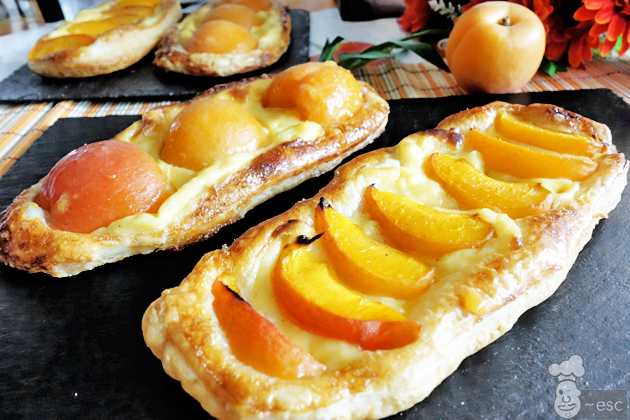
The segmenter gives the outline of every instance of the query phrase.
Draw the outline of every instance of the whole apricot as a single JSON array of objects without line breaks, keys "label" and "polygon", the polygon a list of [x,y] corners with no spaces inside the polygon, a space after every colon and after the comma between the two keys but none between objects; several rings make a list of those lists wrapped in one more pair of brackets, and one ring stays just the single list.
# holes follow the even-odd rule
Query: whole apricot
[{"label": "whole apricot", "polygon": [[37,202],[41,208],[50,212],[51,226],[56,229],[79,233],[89,233],[100,227],[106,227],[112,222],[124,217],[144,212],[156,212],[161,204],[173,191],[162,171],[151,155],[136,145],[126,142],[114,140],[108,140],[83,146],[67,155],[56,164],[44,180]]},{"label": "whole apricot", "polygon": [[449,37],[446,49],[446,58],[453,76],[460,86],[468,92],[507,93],[517,91],[533,77],[539,67],[543,57],[546,43],[544,26],[535,13],[529,9],[521,5],[504,1],[493,1],[479,4],[471,8],[456,20],[455,25]]}]

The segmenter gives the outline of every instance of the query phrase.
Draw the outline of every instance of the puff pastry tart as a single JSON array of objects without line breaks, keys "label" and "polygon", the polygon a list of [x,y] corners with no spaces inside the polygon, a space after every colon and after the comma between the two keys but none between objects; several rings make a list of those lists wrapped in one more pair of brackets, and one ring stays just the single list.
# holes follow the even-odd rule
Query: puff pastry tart
[{"label": "puff pastry tart", "polygon": [[65,22],[59,27],[41,38],[29,53],[28,66],[34,72],[44,76],[58,78],[74,78],[87,77],[111,73],[128,67],[147,55],[157,44],[168,28],[175,24],[182,16],[181,7],[178,0],[116,0],[105,3],[94,8],[80,11],[73,21]]},{"label": "puff pastry tart", "polygon": [[565,277],[598,221],[614,208],[625,185],[628,166],[624,156],[615,152],[608,127],[551,105],[525,106],[495,103],[451,116],[434,129],[409,136],[394,147],[367,153],[338,168],[333,181],[314,198],[297,203],[292,209],[249,230],[229,247],[206,254],[180,286],[166,291],[144,312],[143,329],[146,342],[170,374],[217,419],[347,419],[382,418],[407,409],[424,398],[468,356],[493,341],[510,328],[524,311],[549,297]]},{"label": "puff pastry tart", "polygon": [[[54,276],[67,276],[133,255],[157,250],[178,249],[212,235],[222,227],[241,218],[256,205],[338,165],[343,158],[372,141],[384,130],[389,112],[388,104],[368,85],[358,81],[347,71],[330,62],[299,65],[280,74],[218,86],[189,102],[156,108],[111,140],[84,146],[64,157],[42,181],[20,194],[0,216],[0,261],[23,270],[48,273]],[[294,89],[285,89],[288,82]]]},{"label": "puff pastry tart", "polygon": [[291,21],[288,8],[276,0],[222,0],[208,2],[182,20],[178,25],[170,29],[161,42],[156,53],[155,64],[169,71],[199,76],[226,76],[250,71],[267,67],[277,61],[287,49],[290,41]]}]

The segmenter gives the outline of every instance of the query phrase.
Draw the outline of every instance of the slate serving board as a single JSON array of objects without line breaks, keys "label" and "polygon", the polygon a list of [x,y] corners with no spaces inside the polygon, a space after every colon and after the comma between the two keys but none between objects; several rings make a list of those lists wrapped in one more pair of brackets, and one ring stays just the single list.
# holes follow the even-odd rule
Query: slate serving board
[{"label": "slate serving board", "polygon": [[[299,199],[311,197],[333,177],[330,173],[273,198],[250,212],[245,219],[221,230],[215,237],[179,252],[160,252],[145,256],[137,256],[66,279],[55,279],[43,274],[31,275],[0,265],[0,419],[104,419],[209,419],[198,403],[184,392],[179,383],[167,376],[143,341],[140,322],[145,309],[165,289],[177,286],[203,254],[229,243],[250,227],[287,209]],[[525,313],[510,332],[468,359],[424,401],[392,419],[486,419],[491,418],[510,419],[556,418],[552,405],[556,380],[547,373],[548,366],[578,353],[585,360],[586,374],[577,382],[580,389],[629,389],[630,335],[628,328],[630,307],[630,251],[626,242],[630,235],[630,203],[627,192],[608,220],[602,221],[561,287],[549,300]],[[610,90],[593,90],[501,96],[473,96],[389,101],[392,109],[388,129],[370,148],[393,145],[412,132],[433,127],[451,113],[499,99],[517,103],[554,103],[609,125],[620,151],[630,155],[630,107]],[[109,138],[139,117],[107,117],[61,120],[51,127],[0,180],[0,208],[5,208],[17,193],[40,179],[63,154],[85,143]]]},{"label": "slate serving board", "polygon": [[154,50],[137,63],[125,69],[107,75],[78,79],[60,79],[46,78],[33,73],[26,64],[0,83],[0,101],[20,102],[29,101],[129,99],[137,100],[168,97],[174,99],[189,98],[218,84],[239,80],[245,77],[254,77],[266,73],[277,73],[290,67],[308,61],[310,29],[310,15],[306,10],[290,10],[292,22],[291,40],[288,50],[277,62],[267,68],[243,74],[224,77],[199,77],[164,71],[152,63],[154,56]]}]

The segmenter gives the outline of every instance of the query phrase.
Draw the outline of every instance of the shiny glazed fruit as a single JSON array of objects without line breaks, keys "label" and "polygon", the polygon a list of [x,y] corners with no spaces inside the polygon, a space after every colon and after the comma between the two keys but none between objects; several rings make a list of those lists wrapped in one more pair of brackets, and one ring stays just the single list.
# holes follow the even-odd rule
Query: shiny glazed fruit
[{"label": "shiny glazed fruit", "polygon": [[262,25],[262,21],[258,18],[253,10],[245,6],[237,4],[225,4],[214,7],[205,17],[204,22],[215,20],[224,20],[232,22],[240,26],[249,31],[254,26]]},{"label": "shiny glazed fruit", "polygon": [[441,185],[458,203],[462,207],[467,210],[488,208],[496,212],[504,212],[514,219],[525,217],[542,213],[550,209],[553,199],[553,194],[539,183],[530,182],[524,183],[514,183],[501,181],[493,179],[480,172],[464,159],[455,159],[449,156],[435,153],[431,156],[427,164],[427,174]]},{"label": "shiny glazed fruit", "polygon": [[386,296],[402,299],[412,298],[423,292],[433,282],[435,271],[434,267],[416,259],[410,255],[374,240],[367,236],[360,227],[334,209],[325,199],[317,207],[315,215],[315,228],[317,232],[325,232],[320,241],[340,280],[350,288],[371,295]]},{"label": "shiny glazed fruit", "polygon": [[271,3],[267,0],[221,0],[220,3],[225,4],[238,4],[243,5],[255,11],[256,12],[269,10],[271,7]]},{"label": "shiny glazed fruit", "polygon": [[366,350],[380,350],[398,348],[414,342],[418,337],[421,326],[417,323],[410,320],[386,305],[368,300],[342,286],[331,277],[327,263],[318,260],[309,249],[309,245],[295,243],[288,245],[282,250],[272,273],[272,283],[273,291],[279,306],[297,325],[306,330],[321,336],[343,340],[355,344]]},{"label": "shiny glazed fruit", "polygon": [[105,32],[118,26],[116,23],[109,21],[103,20],[98,21],[87,21],[76,23],[72,25],[67,29],[70,34],[83,34],[95,36]]},{"label": "shiny glazed fruit", "polygon": [[324,66],[335,66],[332,62],[321,63],[317,62],[311,62],[307,63],[301,64],[292,67],[282,72],[276,76],[266,90],[262,99],[262,103],[264,107],[279,108],[291,108],[296,106],[295,95],[300,85],[301,80],[308,75],[319,70]]},{"label": "shiny glazed fruit", "polygon": [[193,101],[178,114],[171,125],[161,153],[162,159],[169,164],[198,171],[211,164],[216,160],[238,152],[249,152],[257,149],[265,143],[266,135],[260,123],[246,109],[231,101],[208,98]]},{"label": "shiny glazed fruit", "polygon": [[568,157],[537,151],[501,140],[475,130],[471,130],[468,143],[472,148],[479,151],[483,156],[486,169],[509,174],[521,178],[567,178],[574,181],[581,181],[589,177],[597,168],[597,163],[587,158]]},{"label": "shiny glazed fruit", "polygon": [[45,179],[38,200],[39,205],[50,212],[51,226],[56,229],[79,233],[87,233],[108,225],[118,219],[144,212],[153,213],[157,211],[162,203],[173,192],[167,180],[155,160],[146,152],[138,146],[123,141],[109,140],[83,146],[67,155],[56,164]]},{"label": "shiny glazed fruit", "polygon": [[276,326],[253,309],[250,304],[231,291],[220,280],[215,280],[212,287],[212,294],[214,295],[213,308],[222,329],[226,336],[235,357],[243,363],[267,375],[287,379],[296,379],[309,376],[318,376],[325,370],[325,366],[320,363],[299,347],[288,340]]},{"label": "shiny glazed fruit", "polygon": [[323,124],[341,121],[350,117],[363,105],[364,100],[360,86],[354,77],[347,69],[336,67],[324,67],[314,73],[309,74],[301,80],[300,85],[295,97],[296,105],[302,120],[311,121]]},{"label": "shiny glazed fruit", "polygon": [[388,242],[410,252],[438,257],[457,250],[480,247],[494,235],[494,226],[475,214],[448,213],[428,208],[397,194],[386,191],[378,190],[371,186],[365,192],[365,210],[380,226],[381,232]]},{"label": "shiny glazed fruit", "polygon": [[258,45],[257,41],[251,34],[251,33],[235,23],[224,20],[211,20],[201,25],[193,34],[187,46],[187,50],[192,53],[213,53],[217,54],[234,53],[244,53],[256,49]]},{"label": "shiny glazed fruit", "polygon": [[118,26],[133,24],[137,22],[143,18],[137,15],[131,14],[119,14],[121,15],[116,15],[109,18],[103,19],[103,21],[115,23]]},{"label": "shiny glazed fruit", "polygon": [[535,13],[522,5],[504,1],[493,1],[475,5],[458,18],[450,35],[446,49],[446,58],[453,76],[460,86],[469,92],[505,93],[517,91],[531,79],[538,69],[542,60],[546,45],[545,28]]},{"label": "shiny glazed fruit", "polygon": [[498,134],[506,138],[537,147],[556,152],[588,157],[592,157],[598,153],[603,153],[607,150],[607,146],[603,143],[584,135],[573,134],[549,130],[518,119],[518,118],[505,112],[501,112],[497,117],[495,121],[495,128]]},{"label": "shiny glazed fruit", "polygon": [[35,46],[29,53],[28,60],[36,60],[63,50],[78,48],[90,45],[96,41],[96,38],[88,35],[68,35],[66,36],[59,37],[38,42]]}]

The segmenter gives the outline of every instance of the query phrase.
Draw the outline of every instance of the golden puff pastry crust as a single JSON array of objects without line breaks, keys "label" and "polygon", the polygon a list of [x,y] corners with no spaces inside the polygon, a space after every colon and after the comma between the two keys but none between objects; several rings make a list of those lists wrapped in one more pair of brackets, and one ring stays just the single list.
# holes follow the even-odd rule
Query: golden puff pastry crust
[{"label": "golden puff pastry crust", "polygon": [[[88,77],[111,73],[128,67],[137,62],[149,53],[158,43],[166,31],[182,17],[181,7],[178,0],[162,0],[151,15],[143,18],[135,23],[116,27],[96,36],[96,41],[89,45],[77,48],[66,49],[38,58],[28,60],[28,66],[34,72],[43,76],[55,78],[77,78]],[[63,36],[68,34],[68,28],[75,23],[90,20],[95,20],[106,17],[106,12],[115,5],[115,1],[110,1],[94,8],[80,12],[73,22],[65,22],[58,28],[41,38],[38,42],[44,41]]]},{"label": "golden puff pastry crust", "polygon": [[[339,122],[322,126],[296,118],[297,111],[276,109],[266,112],[260,104],[260,97],[274,76],[263,75],[259,78],[253,78],[214,87],[190,102],[209,97],[230,98],[252,104],[261,114],[263,124],[285,126],[297,123],[280,134],[271,131],[276,141],[254,152],[231,155],[198,173],[169,165],[159,160],[159,151],[175,115],[185,107],[187,103],[156,108],[144,114],[143,118],[116,136],[116,140],[135,142],[153,154],[177,190],[160,208],[157,215],[144,213],[122,219],[88,234],[82,234],[57,230],[49,227],[49,215],[34,202],[41,188],[44,179],[19,195],[0,216],[0,262],[30,272],[45,272],[56,277],[70,276],[132,255],[149,253],[158,250],[177,250],[212,236],[222,227],[238,220],[258,204],[309,179],[331,170],[352,153],[370,143],[384,131],[390,107],[369,85],[359,81],[365,101],[364,105],[351,117]],[[269,115],[275,120],[263,121]]]},{"label": "golden puff pastry crust", "polygon": [[197,76],[217,76],[221,77],[248,72],[267,67],[278,61],[287,50],[290,42],[291,20],[288,7],[275,0],[270,0],[272,6],[270,10],[257,12],[264,24],[253,28],[250,32],[258,42],[258,47],[251,51],[239,53],[191,53],[184,47],[194,31],[201,23],[204,17],[214,8],[221,4],[217,1],[210,1],[188,16],[177,25],[170,29],[159,44],[154,63],[165,70]]},{"label": "golden puff pastry crust", "polygon": [[[422,325],[418,341],[395,350],[363,351],[343,342],[311,335],[290,322],[279,310],[270,287],[270,275],[281,249],[300,235],[314,237],[314,216],[320,197],[324,197],[340,212],[368,231],[370,225],[362,211],[364,190],[372,184],[427,204],[437,197],[441,208],[459,209],[433,181],[423,177],[423,166],[434,152],[474,158],[475,153],[467,146],[468,132],[472,126],[489,131],[499,111],[526,115],[554,130],[591,135],[610,145],[610,133],[607,127],[551,105],[520,106],[501,103],[492,104],[448,117],[438,128],[410,136],[395,147],[377,150],[358,157],[336,170],[334,179],[314,198],[297,203],[292,209],[249,230],[229,247],[206,254],[180,286],[166,291],[147,310],[142,321],[145,341],[170,375],[211,414],[218,419],[361,419],[386,417],[409,408],[423,399],[460,365],[463,359],[492,342],[511,328],[522,313],[549,297],[563,281],[581,249],[590,238],[595,225],[616,206],[626,182],[628,166],[624,156],[613,152],[613,147],[595,157],[599,167],[592,176],[582,182],[538,180],[553,190],[554,203],[551,209],[541,214],[514,220],[505,215],[481,209],[484,218],[494,224],[496,236],[480,248],[458,251],[430,263],[437,265],[440,275],[424,294],[407,301],[380,300]],[[321,376],[289,380],[270,377],[240,362],[234,355],[213,309],[211,285],[218,278],[245,299],[263,316],[273,322],[291,340],[328,367]],[[474,314],[463,305],[462,296],[472,290],[484,303],[484,313]]]}]

